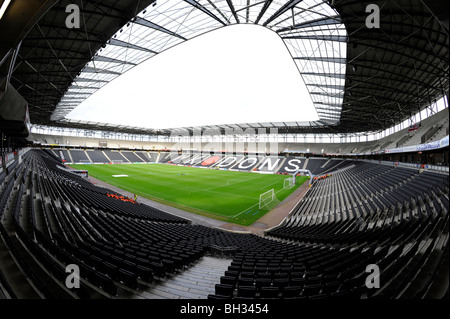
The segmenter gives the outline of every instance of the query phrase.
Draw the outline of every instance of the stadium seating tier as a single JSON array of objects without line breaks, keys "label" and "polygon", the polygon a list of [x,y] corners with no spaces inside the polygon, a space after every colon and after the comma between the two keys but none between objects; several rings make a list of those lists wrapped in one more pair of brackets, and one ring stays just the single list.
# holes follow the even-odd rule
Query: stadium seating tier
[{"label": "stadium seating tier", "polygon": [[[237,299],[248,298],[318,299],[327,298],[427,298],[448,250],[448,176],[429,172],[420,174],[414,170],[362,162],[351,163],[309,159],[308,168],[323,169],[327,166],[345,168],[331,177],[317,180],[283,224],[269,231],[263,236],[230,232],[191,223],[187,220],[146,205],[118,199],[113,191],[99,187],[65,169],[57,153],[39,150],[33,150],[26,154],[23,161],[10,167],[10,174],[4,177],[1,185],[0,212],[15,218],[2,218],[0,229],[3,241],[7,243],[11,253],[44,297],[53,298],[57,293],[48,282],[36,275],[25,263],[30,258],[39,263],[52,283],[65,280],[65,265],[74,264],[81,266],[83,289],[68,294],[76,298],[120,297],[124,290],[133,292],[152,284],[157,286],[158,279],[174,275],[190,267],[203,256],[219,251],[225,251],[232,256],[233,261],[215,286],[215,294],[209,294],[210,299],[233,298]],[[365,284],[367,265],[377,264],[384,272],[380,289],[369,289]],[[3,296],[15,294],[7,278],[0,275]],[[13,239],[15,231],[20,241]]]}]

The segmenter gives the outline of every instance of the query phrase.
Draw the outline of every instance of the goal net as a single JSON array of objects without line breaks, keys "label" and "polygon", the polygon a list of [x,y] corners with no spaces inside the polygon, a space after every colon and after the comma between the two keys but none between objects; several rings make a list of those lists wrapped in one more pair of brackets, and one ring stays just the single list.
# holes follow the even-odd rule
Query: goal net
[{"label": "goal net", "polygon": [[294,177],[288,177],[290,178],[286,178],[284,181],[283,189],[290,189],[294,187],[295,185]]},{"label": "goal net", "polygon": [[123,164],[123,160],[112,160],[112,164]]},{"label": "goal net", "polygon": [[280,202],[277,198],[275,194],[274,189],[272,189],[260,195],[259,205],[259,209],[266,209],[270,210],[276,206]]}]

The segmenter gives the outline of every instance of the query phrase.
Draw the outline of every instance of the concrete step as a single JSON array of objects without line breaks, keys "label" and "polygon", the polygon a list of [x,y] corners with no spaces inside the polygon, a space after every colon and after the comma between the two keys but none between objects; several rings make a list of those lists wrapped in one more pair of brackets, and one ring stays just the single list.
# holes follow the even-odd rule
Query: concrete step
[{"label": "concrete step", "polygon": [[212,256],[204,256],[189,268],[182,271],[168,278],[163,279],[156,282],[151,287],[132,296],[126,296],[126,298],[164,299],[206,299],[209,294],[214,294],[215,290],[215,285],[220,282],[220,277],[223,276],[228,267],[231,263],[232,259],[224,258],[220,258]]}]

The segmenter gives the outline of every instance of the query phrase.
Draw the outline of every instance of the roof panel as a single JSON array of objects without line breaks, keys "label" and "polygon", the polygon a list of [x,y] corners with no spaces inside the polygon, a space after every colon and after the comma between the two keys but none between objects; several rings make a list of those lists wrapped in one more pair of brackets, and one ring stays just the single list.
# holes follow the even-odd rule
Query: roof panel
[{"label": "roof panel", "polygon": [[[63,26],[66,17],[65,8],[72,1],[61,0],[46,13],[23,40],[11,82],[28,101],[31,120],[35,124],[71,126],[63,117],[78,103],[121,73],[165,50],[184,41],[228,24],[241,23],[265,24],[284,37],[284,41],[307,85],[313,101],[320,105],[321,119],[313,125],[333,125],[328,129],[333,132],[353,132],[381,130],[404,120],[448,92],[448,53],[449,41],[448,32],[421,1],[400,0],[385,2],[380,30],[365,27],[365,7],[374,1],[341,0],[333,9],[326,1],[318,0],[265,1],[211,0],[158,0],[157,5],[151,6],[154,0],[125,0],[83,1],[85,13],[82,29],[69,31]],[[336,105],[341,105],[344,113],[336,113]],[[318,129],[298,126],[298,131]],[[358,121],[372,115],[373,121]],[[88,127],[91,123],[85,122],[76,125]],[[260,127],[259,123],[247,126]],[[273,123],[261,123],[270,127]]]}]

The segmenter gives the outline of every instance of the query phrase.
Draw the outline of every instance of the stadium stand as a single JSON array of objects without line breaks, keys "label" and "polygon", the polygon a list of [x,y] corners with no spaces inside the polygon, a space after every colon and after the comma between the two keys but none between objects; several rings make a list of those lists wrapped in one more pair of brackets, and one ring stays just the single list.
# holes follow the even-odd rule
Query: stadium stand
[{"label": "stadium stand", "polygon": [[70,154],[67,150],[63,149],[56,149],[54,150],[53,150],[58,157],[65,162],[73,162],[73,161]]},{"label": "stadium stand", "polygon": [[329,161],[328,159],[318,158],[309,158],[309,159],[305,168],[306,169],[314,173],[315,174],[320,174],[327,169],[323,169],[325,168]]},{"label": "stadium stand", "polygon": [[142,163],[143,161],[142,159],[137,156],[136,155],[134,152],[125,151],[121,151],[122,154],[129,162],[134,163]]},{"label": "stadium stand", "polygon": [[162,152],[164,153],[160,153],[158,159],[158,163],[167,163],[172,160],[171,156],[173,156],[173,153],[169,152]]},{"label": "stadium stand", "polygon": [[108,150],[104,150],[103,152],[105,155],[110,161],[110,162],[117,161],[122,161],[123,163],[127,163],[129,162],[126,157],[123,156],[121,152],[117,151]]},{"label": "stadium stand", "polygon": [[[422,120],[418,129],[410,131],[408,127],[378,140],[342,143],[303,143],[299,141],[298,143],[292,143],[278,142],[278,151],[288,154],[313,157],[320,156],[345,156],[349,154],[370,154],[373,152],[381,152],[388,149],[418,145],[439,140],[448,135],[448,110],[443,110],[435,114]],[[89,148],[88,152],[92,151],[92,148],[98,148],[99,144],[102,139],[98,138],[87,137],[83,138],[79,137],[75,138],[70,136],[63,137],[44,134],[38,134],[34,133],[27,139],[32,142],[36,141],[43,147],[55,147],[54,150],[58,156],[62,158],[60,152],[63,152],[62,156],[68,163],[76,161],[67,154],[67,148]],[[135,150],[134,153],[145,162],[156,162],[158,158],[158,151],[147,151],[151,149],[158,150],[170,149],[176,147],[176,143],[168,142],[163,145],[155,142],[142,142],[134,141],[130,142],[126,141],[117,141],[117,143],[111,143],[108,139],[108,147],[117,149],[126,148],[130,150]],[[437,130],[432,134],[428,134],[424,137],[425,133],[433,127]],[[63,141],[70,142],[68,147],[63,145]],[[51,145],[57,140],[61,145],[55,145]],[[163,156],[161,156],[159,162],[165,162]],[[441,164],[448,164],[447,160]],[[124,159],[120,159],[126,162],[128,162]],[[88,160],[83,157],[83,160]]]},{"label": "stadium stand", "polygon": [[285,159],[280,157],[274,156],[267,156],[262,158],[261,158],[257,168],[258,171],[267,172],[277,172],[279,168],[283,164]]},{"label": "stadium stand", "polygon": [[428,213],[438,213],[447,209],[445,205],[447,198],[443,194],[448,188],[448,176],[434,173],[427,172],[420,174],[415,170],[403,168],[395,168],[360,162],[350,169],[333,174],[332,178],[317,181],[314,188],[302,200],[297,210],[290,216],[285,225],[271,231],[272,234],[278,233],[282,234],[284,229],[288,232],[297,229],[295,225],[302,225],[306,219],[310,220],[341,221],[372,217],[376,214],[393,214],[396,209],[412,212],[410,218],[415,217],[426,209]]},{"label": "stadium stand", "polygon": [[[368,141],[341,143],[304,143],[300,142],[296,143],[278,143],[279,152],[288,153],[310,154],[310,156],[332,155],[344,155],[358,153],[366,153],[377,152],[389,149],[422,144],[438,140],[448,135],[448,111],[444,110],[421,121],[421,125],[419,129],[410,132],[408,127],[378,140],[372,141]],[[152,162],[156,162],[158,156],[158,152],[146,151],[141,151],[142,149],[155,149],[159,150],[170,149],[176,146],[176,143],[168,142],[163,145],[156,143],[152,143],[150,148],[148,142],[139,143],[138,141],[124,144],[125,141],[115,144],[108,144],[108,147],[117,149],[126,148],[131,150],[136,149],[135,153],[145,161]],[[66,142],[71,142],[73,147],[92,147],[97,148],[101,139],[97,138],[77,138],[75,142],[72,137],[65,137]],[[33,141],[37,141],[45,147],[51,147],[49,141],[58,141],[63,144],[64,139],[50,135],[31,134],[28,140]],[[435,134],[427,135],[422,139],[426,132],[434,127],[437,128]],[[161,157],[159,162],[163,162]]]},{"label": "stadium stand", "polygon": [[202,162],[197,163],[197,165],[195,166],[202,167],[215,167],[223,158],[223,156],[221,155],[206,155],[208,156],[201,161]]},{"label": "stadium stand", "polygon": [[[203,256],[224,250],[233,258],[231,263],[215,285],[215,290],[207,297],[211,299],[281,298],[286,299],[431,297],[436,276],[444,259],[448,254],[448,175],[426,172],[419,174],[416,170],[356,161],[330,178],[317,181],[282,225],[267,232],[265,236],[235,233],[190,223],[186,220],[145,205],[122,200],[110,190],[96,186],[62,168],[62,162],[48,151],[32,150],[26,154],[22,163],[11,165],[10,171],[1,184],[0,208],[2,215],[1,231],[2,238],[39,293],[47,297],[54,297],[57,292],[73,298],[119,298],[125,294],[157,286],[160,279],[169,277],[191,267]],[[375,263],[384,269],[382,287],[377,290],[370,290],[364,285],[366,265]],[[80,265],[83,289],[71,291],[59,284],[66,278],[65,267],[70,264]],[[44,272],[41,278],[26,265],[30,259]],[[14,286],[9,286],[1,276],[3,290],[14,296]]]},{"label": "stadium stand", "polygon": [[264,158],[265,157],[259,156],[247,156],[242,159],[242,160],[238,162],[233,166],[230,168],[241,171],[250,171],[257,168],[257,167],[261,162]]},{"label": "stadium stand", "polygon": [[[383,272],[384,279],[392,283],[383,287],[374,294],[369,293],[367,297],[392,295],[399,297],[413,296],[413,288],[419,293],[423,293],[432,282],[410,283],[410,279],[424,274],[424,264],[439,261],[448,251],[446,235],[448,224],[448,196],[449,176],[426,172],[419,175],[416,171],[406,169],[380,166],[368,163],[359,163],[354,167],[341,173],[333,174],[333,178],[317,181],[315,186],[300,203],[298,207],[283,225],[269,231],[268,235],[292,241],[310,244],[333,245],[337,244],[341,247],[366,247],[370,252],[367,256],[361,251],[368,259],[358,258],[358,262],[369,264],[371,260],[384,269],[389,269]],[[333,264],[327,260],[321,264],[327,271],[341,274],[354,272],[350,264],[332,258]],[[405,290],[403,284],[410,288]]]},{"label": "stadium stand", "polygon": [[[147,152],[143,152],[135,151],[134,153],[142,162],[146,163],[151,162],[151,155],[148,154],[151,154]],[[156,157],[155,161],[156,163],[156,159],[157,159]]]},{"label": "stadium stand", "polygon": [[229,169],[231,168],[241,161],[244,157],[243,155],[238,155],[234,156],[226,156],[218,163],[217,163],[216,167],[224,168],[225,169]]},{"label": "stadium stand", "polygon": [[447,118],[440,123],[440,127],[439,128],[436,132],[428,141],[429,142],[431,142],[439,140],[443,138],[449,134],[449,119]]},{"label": "stadium stand", "polygon": [[88,150],[90,151],[86,151],[92,163],[108,163],[110,162],[106,157],[104,153],[100,150]]},{"label": "stadium stand", "polygon": [[70,155],[70,156],[73,160],[74,163],[90,163],[91,161],[87,156],[84,150],[77,150],[73,149],[69,151]]},{"label": "stadium stand", "polygon": [[146,162],[157,162],[158,158],[158,153],[156,152],[150,152],[136,151],[135,154],[140,158]]},{"label": "stadium stand", "polygon": [[[270,1],[162,1],[148,0],[58,1],[54,0],[24,1],[0,1],[0,50],[0,299],[186,298],[197,297],[213,299],[258,300],[448,298],[449,163],[448,146],[448,6],[446,1],[419,0],[375,1],[318,1],[314,0]],[[181,43],[234,24],[249,24],[277,32],[307,89],[318,116],[314,120],[283,109],[283,98],[266,108],[251,110],[252,99],[234,98],[235,105],[248,108],[256,116],[241,121],[239,113],[216,106],[213,99],[199,113],[186,102],[181,106],[193,116],[232,114],[237,122],[180,128],[135,127],[125,123],[102,123],[88,116],[84,119],[68,116],[72,110],[118,76]],[[147,205],[92,183],[64,164],[78,163],[141,163],[145,162],[217,168],[287,175],[304,168],[316,175],[285,201],[296,205],[279,225],[264,231],[260,221],[248,227],[254,234],[206,226],[165,211],[158,202]],[[73,290],[67,284],[67,266],[80,267],[81,287]],[[370,266],[382,270],[379,289],[371,289],[367,282]],[[363,316],[377,307],[356,311],[353,304],[327,307],[337,316],[337,309]],[[123,89],[116,92],[127,98],[122,110],[138,118],[142,112],[127,112],[136,95]],[[151,83],[144,88],[155,120],[160,103],[151,103],[155,90]],[[196,269],[208,258],[222,258],[212,272]],[[190,93],[199,98],[207,97],[202,82],[192,81],[196,88]],[[203,289],[181,276],[193,270]],[[265,83],[286,82],[281,74],[275,77],[266,72]],[[217,83],[218,92],[233,97],[235,90]],[[70,27],[69,16],[78,21],[81,3],[82,27]],[[283,119],[264,119],[256,118],[261,113],[287,116]],[[11,312],[2,306],[1,314],[21,316],[15,303]],[[306,309],[301,303],[293,303],[295,314],[303,315]],[[230,68],[228,74],[257,73]],[[173,93],[183,96],[168,76]],[[231,150],[230,141],[243,147],[240,151]],[[226,229],[242,229],[240,225],[228,223]],[[167,106],[171,116],[183,116]],[[381,307],[384,315],[392,315],[392,310]],[[287,187],[291,178],[280,176]],[[262,155],[261,149],[270,150],[272,155]],[[182,217],[191,214],[176,208]],[[270,317],[282,318],[271,309]],[[305,99],[297,105],[303,112]],[[152,79],[166,80],[154,73]],[[291,90],[286,84],[280,94]],[[252,92],[250,80],[245,91]],[[426,310],[439,312],[434,305]],[[320,315],[318,306],[311,314]],[[147,311],[167,310],[148,307]],[[68,16],[70,7],[78,9]]]}]

